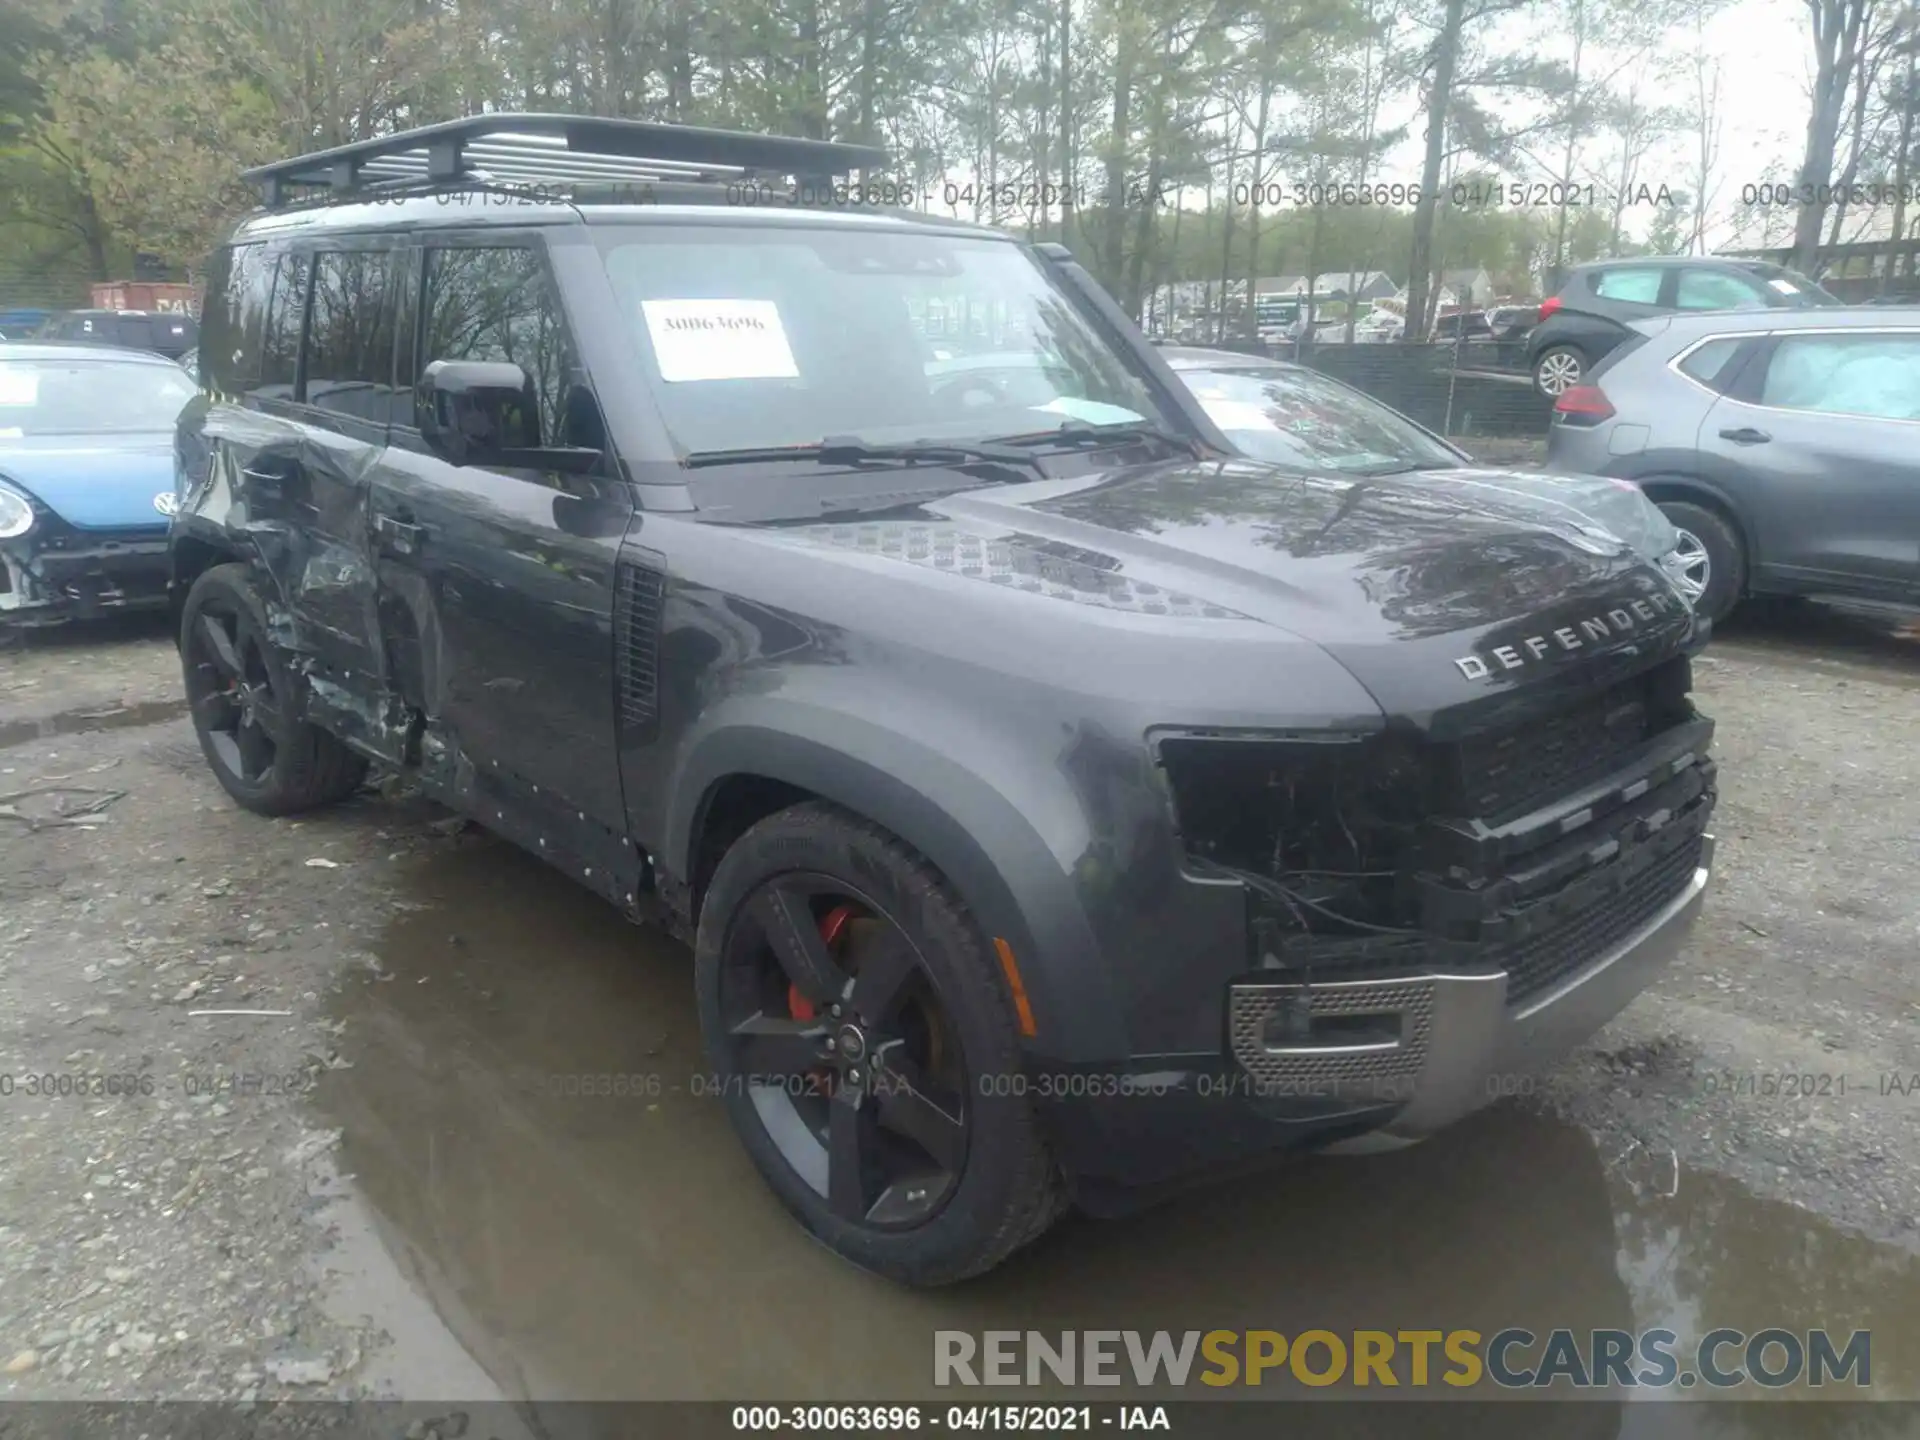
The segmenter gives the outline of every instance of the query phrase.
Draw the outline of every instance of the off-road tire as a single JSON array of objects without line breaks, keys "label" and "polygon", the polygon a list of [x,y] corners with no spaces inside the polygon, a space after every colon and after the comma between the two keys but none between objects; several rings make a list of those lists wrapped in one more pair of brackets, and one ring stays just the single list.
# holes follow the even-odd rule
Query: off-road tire
[{"label": "off-road tire", "polygon": [[[212,772],[229,795],[245,809],[270,817],[285,816],[335,803],[353,794],[365,780],[369,762],[325,730],[294,717],[296,686],[276,647],[267,642],[260,647],[277,703],[286,719],[270,771],[256,784],[249,784],[220,761],[197,706],[193,718],[195,731]],[[208,607],[221,607],[263,637],[270,633],[265,609],[247,566],[231,562],[208,569],[193,583],[183,607],[180,650],[189,685],[194,662],[189,637]]]},{"label": "off-road tire", "polygon": [[[699,1010],[708,1055],[734,1126],[756,1167],[784,1205],[815,1238],[852,1264],[918,1288],[946,1285],[989,1270],[1045,1232],[1066,1208],[1065,1196],[1038,1118],[1025,1094],[1000,1094],[980,1078],[1022,1074],[1016,1014],[986,940],[947,882],[927,861],[889,832],[827,803],[809,802],[774,814],[748,829],[721,858],[701,903],[694,951]],[[940,1211],[914,1229],[886,1231],[845,1220],[793,1169],[768,1135],[750,1098],[729,1080],[733,1065],[721,1010],[721,968],[725,942],[735,913],[764,881],[795,870],[832,876],[868,896],[908,936],[946,1003],[963,1052],[969,1112],[969,1148],[957,1189]]]}]

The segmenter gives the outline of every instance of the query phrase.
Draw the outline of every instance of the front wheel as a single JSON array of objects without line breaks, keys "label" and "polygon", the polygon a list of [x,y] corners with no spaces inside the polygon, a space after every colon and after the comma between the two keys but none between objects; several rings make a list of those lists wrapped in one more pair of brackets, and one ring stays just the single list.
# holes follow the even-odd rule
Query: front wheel
[{"label": "front wheel", "polygon": [[354,792],[365,778],[368,763],[329,734],[295,717],[292,680],[270,639],[263,605],[245,564],[213,566],[198,577],[185,600],[180,641],[186,693],[195,730],[207,760],[221,786],[244,808],[268,816],[286,815],[337,801]]},{"label": "front wheel", "polygon": [[1014,1013],[982,935],[938,872],[894,836],[830,806],[806,803],[763,820],[738,840],[720,862],[702,903],[695,949],[699,1011],[715,1088],[755,1165],[783,1203],[816,1238],[856,1265],[909,1285],[940,1286],[988,1270],[1046,1230],[1061,1209],[1055,1171],[1031,1105],[1014,1079],[1022,1073]]}]

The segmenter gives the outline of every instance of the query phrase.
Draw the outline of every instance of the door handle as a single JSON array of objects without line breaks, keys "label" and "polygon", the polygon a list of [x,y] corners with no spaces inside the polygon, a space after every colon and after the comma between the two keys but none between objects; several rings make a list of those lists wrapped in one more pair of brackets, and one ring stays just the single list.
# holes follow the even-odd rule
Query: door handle
[{"label": "door handle", "polygon": [[1742,427],[1733,429],[1723,429],[1719,432],[1720,438],[1742,445],[1750,445],[1766,443],[1772,438],[1768,433],[1751,427]]},{"label": "door handle", "polygon": [[416,523],[388,515],[375,515],[374,528],[377,534],[384,538],[393,552],[400,555],[411,555],[416,553],[424,536],[424,528]]}]

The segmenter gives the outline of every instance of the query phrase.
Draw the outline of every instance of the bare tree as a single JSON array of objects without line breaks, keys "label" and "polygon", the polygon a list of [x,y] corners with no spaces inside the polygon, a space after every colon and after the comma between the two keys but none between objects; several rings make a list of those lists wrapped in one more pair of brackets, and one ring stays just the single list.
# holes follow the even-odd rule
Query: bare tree
[{"label": "bare tree", "polygon": [[1725,118],[1723,102],[1724,64],[1709,46],[1705,30],[1714,10],[1714,0],[1694,0],[1688,18],[1692,34],[1690,51],[1686,58],[1690,130],[1688,186],[1693,201],[1689,254],[1706,254],[1705,231],[1721,183],[1719,174]]},{"label": "bare tree", "polygon": [[1823,223],[1830,207],[1831,188],[1836,178],[1836,154],[1841,131],[1866,53],[1876,0],[1804,0],[1810,18],[1815,64],[1803,157],[1796,176],[1797,207],[1793,243],[1794,264],[1810,274],[1817,268]]}]

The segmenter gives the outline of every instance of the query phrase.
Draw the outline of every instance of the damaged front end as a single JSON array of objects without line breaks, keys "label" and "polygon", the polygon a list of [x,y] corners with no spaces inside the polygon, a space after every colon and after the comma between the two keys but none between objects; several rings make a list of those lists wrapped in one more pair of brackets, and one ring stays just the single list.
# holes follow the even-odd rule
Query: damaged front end
[{"label": "damaged front end", "polygon": [[1232,988],[1226,1021],[1231,1055],[1257,1082],[1335,1084],[1386,1099],[1404,1099],[1431,1066],[1447,991],[1468,988],[1515,1021],[1541,1010],[1691,897],[1709,852],[1716,772],[1707,752],[1714,727],[1690,703],[1690,661],[1682,656],[1527,722],[1447,739],[1393,732],[1339,738],[1168,732],[1156,739],[1189,869],[1196,877],[1239,880],[1247,893],[1247,973]]},{"label": "damaged front end", "polygon": [[167,532],[165,524],[88,530],[71,525],[33,495],[0,482],[0,626],[21,629],[95,618],[132,609],[164,608],[167,602]]}]

